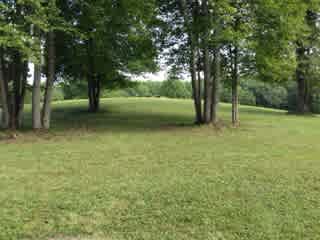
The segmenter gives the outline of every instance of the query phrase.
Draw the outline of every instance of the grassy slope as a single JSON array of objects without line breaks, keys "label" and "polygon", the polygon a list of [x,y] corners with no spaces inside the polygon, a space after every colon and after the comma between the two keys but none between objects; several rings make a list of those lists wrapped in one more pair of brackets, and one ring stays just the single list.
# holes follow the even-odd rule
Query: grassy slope
[{"label": "grassy slope", "polygon": [[[86,102],[63,102],[55,105],[54,128],[50,133],[34,134],[27,131],[14,140],[0,142],[0,239],[64,239],[68,236],[90,236],[94,239],[248,239],[256,240],[261,239],[320,239],[320,150],[319,145],[320,121],[318,117],[304,117],[288,116],[284,112],[246,107],[242,108],[242,125],[239,129],[223,128],[218,130],[208,127],[192,127],[192,101],[152,99],[112,99],[103,101],[103,111],[95,116],[85,113]],[[224,120],[229,118],[229,105],[223,105],[221,109]]]}]

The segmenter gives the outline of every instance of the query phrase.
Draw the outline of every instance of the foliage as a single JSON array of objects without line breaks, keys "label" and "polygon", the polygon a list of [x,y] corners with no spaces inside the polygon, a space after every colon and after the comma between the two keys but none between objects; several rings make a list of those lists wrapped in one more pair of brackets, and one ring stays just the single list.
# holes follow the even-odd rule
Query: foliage
[{"label": "foliage", "polygon": [[65,2],[60,4],[67,19],[74,23],[74,27],[80,34],[67,35],[63,33],[59,35],[57,44],[59,72],[66,77],[76,81],[88,80],[93,77],[101,80],[101,84],[110,88],[124,86],[128,80],[127,75],[132,73],[137,74],[143,72],[156,70],[156,64],[154,60],[156,52],[153,44],[151,32],[148,27],[153,18],[153,1],[144,2],[142,1],[138,4],[132,0],[122,0],[115,2],[111,0],[104,1],[100,0],[92,4],[91,1],[83,0],[85,1],[76,1],[69,4]]},{"label": "foliage", "polygon": [[159,95],[164,96],[170,98],[191,98],[192,96],[191,92],[187,88],[185,83],[181,81],[177,80],[167,80],[162,83],[160,91],[161,94]]},{"label": "foliage", "polygon": [[287,89],[279,84],[269,83],[253,80],[248,80],[245,82],[243,82],[242,86],[247,89],[253,93],[256,99],[256,102],[257,106],[261,106],[265,107],[276,108],[280,109],[287,108],[287,102],[288,96]]},{"label": "foliage", "polygon": [[69,80],[59,84],[61,87],[63,91],[64,97],[64,99],[86,99],[87,97],[87,85],[86,83],[82,81]]}]

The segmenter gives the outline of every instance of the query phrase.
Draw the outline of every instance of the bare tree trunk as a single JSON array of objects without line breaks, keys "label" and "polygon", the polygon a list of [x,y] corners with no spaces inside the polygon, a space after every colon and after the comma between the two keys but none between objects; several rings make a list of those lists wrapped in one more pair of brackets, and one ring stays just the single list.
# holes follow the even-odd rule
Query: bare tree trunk
[{"label": "bare tree trunk", "polygon": [[298,73],[297,82],[298,88],[298,92],[297,99],[298,97],[297,104],[297,113],[303,114],[310,113],[310,108],[309,104],[308,97],[309,96],[307,86],[306,79]]},{"label": "bare tree trunk", "polygon": [[94,111],[97,112],[99,111],[100,107],[100,80],[98,76],[95,79],[94,86],[94,90],[93,88],[94,94]]},{"label": "bare tree trunk", "polygon": [[48,32],[48,39],[47,37],[48,45],[47,47],[48,51],[48,69],[46,85],[45,90],[43,107],[42,112],[42,124],[44,129],[48,129],[50,128],[51,118],[51,114],[52,108],[51,110],[52,100],[52,96],[53,88],[55,77],[55,35],[53,31]]},{"label": "bare tree trunk", "polygon": [[[212,118],[211,114],[212,102],[212,94],[213,82],[211,76],[211,64],[209,48],[209,30],[207,26],[203,35],[203,51],[204,57],[203,55],[204,69],[204,107],[203,120],[205,124],[207,124],[211,123]],[[202,0],[202,6],[203,14],[208,20],[209,16],[208,0],[204,0],[203,2]]]},{"label": "bare tree trunk", "polygon": [[297,110],[296,108],[297,113],[302,114],[310,113],[311,110],[309,98],[310,98],[310,94],[308,85],[306,77],[306,72],[307,68],[306,63],[306,50],[303,46],[299,46],[297,49],[297,58],[298,64],[296,73],[297,87]]},{"label": "bare tree trunk", "polygon": [[2,113],[2,128],[6,128],[5,129],[9,128],[9,113],[8,94],[8,85],[6,80],[4,76],[3,67],[3,52],[1,48],[0,50],[0,85],[1,95]]},{"label": "bare tree trunk", "polygon": [[89,69],[87,77],[88,85],[88,92],[89,106],[88,111],[92,113],[95,113],[99,111],[100,103],[100,79],[95,70],[95,65],[93,53],[93,48],[94,48],[92,39],[87,40],[87,53],[88,63]]},{"label": "bare tree trunk", "polygon": [[42,128],[41,119],[41,65],[37,64],[34,67],[34,79],[32,95],[32,123],[33,129],[40,129]]},{"label": "bare tree trunk", "polygon": [[212,102],[212,94],[213,84],[210,72],[210,62],[209,49],[206,47],[205,46],[204,53],[204,85],[205,83],[204,90],[204,113],[203,119],[204,123],[208,124],[211,123],[212,118],[211,114]]},{"label": "bare tree trunk", "polygon": [[24,105],[26,89],[28,74],[29,69],[28,67],[28,63],[26,60],[23,64],[23,68],[21,78],[21,86],[20,99],[18,111],[17,116],[18,121],[18,125],[19,127],[22,126],[23,121],[23,117]]},{"label": "bare tree trunk", "polygon": [[195,121],[197,125],[203,123],[202,114],[201,79],[199,73],[197,77],[197,50],[197,45],[199,37],[194,31],[195,24],[194,22],[197,17],[199,17],[199,6],[198,2],[194,1],[192,5],[192,20],[189,19],[188,14],[188,9],[187,4],[185,0],[180,0],[181,10],[185,22],[186,30],[188,34],[190,51],[190,62],[189,60],[192,88],[193,94],[193,98],[195,110]]},{"label": "bare tree trunk", "polygon": [[233,53],[233,64],[232,83],[232,121],[233,125],[237,125],[239,122],[239,105],[238,94],[239,76],[239,72],[238,59],[239,51],[237,46],[235,46]]},{"label": "bare tree trunk", "polygon": [[13,82],[13,88],[11,92],[9,97],[10,99],[10,129],[13,130],[17,129],[16,122],[16,105],[17,107],[16,100],[16,90],[18,86],[17,85],[17,79],[16,75],[19,75],[18,71],[17,66],[16,60],[14,59],[12,64],[10,76]]},{"label": "bare tree trunk", "polygon": [[91,75],[88,78],[88,91],[89,107],[89,112],[95,113],[97,111],[96,107],[95,94],[95,80],[93,74],[89,74]]},{"label": "bare tree trunk", "polygon": [[100,79],[98,79],[94,76],[90,76],[88,80],[88,89],[89,107],[89,112],[95,113],[99,111],[100,103]]},{"label": "bare tree trunk", "polygon": [[220,96],[220,55],[219,48],[217,48],[214,50],[213,77],[213,85],[212,104],[212,120],[215,125],[218,121],[218,108]]},{"label": "bare tree trunk", "polygon": [[201,80],[199,77],[197,79],[197,59],[196,52],[194,48],[192,48],[191,51],[191,75],[193,94],[194,103],[196,115],[196,122],[197,124],[201,124],[202,122],[202,112],[201,101],[201,97],[199,89],[200,88],[200,84],[199,84]]},{"label": "bare tree trunk", "polygon": [[[198,78],[197,85],[198,94],[199,98],[198,101],[198,105],[200,110],[201,116],[201,124],[203,121],[202,116],[203,118],[202,111],[203,94],[202,84],[201,71],[201,64],[199,63],[197,71]],[[200,53],[198,53],[199,54],[198,56],[200,62]]]},{"label": "bare tree trunk", "polygon": [[14,130],[18,129],[20,127],[19,114],[21,114],[21,110],[23,99],[22,93],[23,83],[23,65],[21,57],[19,53],[15,51],[13,58],[13,70],[11,75],[13,80],[13,93],[11,96],[10,127],[13,131]]}]

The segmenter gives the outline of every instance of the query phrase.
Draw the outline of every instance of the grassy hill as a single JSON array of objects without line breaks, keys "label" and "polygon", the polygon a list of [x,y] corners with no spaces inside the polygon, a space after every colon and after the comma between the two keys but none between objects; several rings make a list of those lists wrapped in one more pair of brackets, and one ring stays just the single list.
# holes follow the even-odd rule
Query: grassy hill
[{"label": "grassy hill", "polygon": [[206,239],[211,240],[258,239],[320,239],[320,149],[319,145],[320,117],[297,117],[281,111],[248,107],[241,107],[241,125],[238,129],[230,128],[230,105],[221,105],[222,122],[219,128],[193,126],[192,101],[159,99],[111,99],[102,101],[102,111],[96,115],[87,113],[85,100],[56,103],[54,107],[53,129],[47,133],[34,133],[26,129],[14,139],[7,139],[7,133],[1,133],[0,152],[0,240],[27,239],[74,240],[90,239],[94,240],[103,239],[113,240],[128,239]]}]

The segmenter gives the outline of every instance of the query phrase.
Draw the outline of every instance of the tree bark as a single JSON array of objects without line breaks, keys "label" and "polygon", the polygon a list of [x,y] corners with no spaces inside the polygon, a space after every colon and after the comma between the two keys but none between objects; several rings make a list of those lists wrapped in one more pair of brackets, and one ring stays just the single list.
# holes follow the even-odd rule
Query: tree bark
[{"label": "tree bark", "polygon": [[37,64],[34,67],[34,78],[32,96],[32,123],[33,129],[40,129],[42,128],[41,119],[41,65]]},{"label": "tree bark", "polygon": [[0,50],[0,86],[1,94],[2,116],[2,128],[6,129],[9,128],[9,115],[8,88],[8,84],[6,79],[5,78],[4,73],[3,56],[3,52],[1,48]]},{"label": "tree bark", "polygon": [[296,72],[297,88],[297,107],[296,109],[297,113],[301,114],[305,114],[310,113],[311,109],[310,104],[310,94],[308,84],[306,77],[306,49],[302,46],[300,45],[297,49],[297,58],[298,64]]},{"label": "tree bark", "polygon": [[194,32],[194,20],[198,17],[199,11],[199,5],[195,2],[193,3],[192,8],[192,15],[193,21],[188,20],[188,12],[187,5],[185,0],[180,0],[181,10],[184,19],[189,41],[188,43],[190,48],[190,60],[189,58],[190,69],[192,88],[193,98],[195,110],[195,123],[200,125],[203,121],[202,116],[202,110],[201,87],[201,79],[199,74],[197,77],[197,67],[198,63],[197,54],[197,47],[198,37]]},{"label": "tree bark", "polygon": [[213,75],[213,85],[212,104],[212,108],[211,113],[212,111],[212,122],[216,124],[218,121],[218,108],[220,97],[220,55],[219,48],[215,48],[214,52]]},{"label": "tree bark", "polygon": [[94,45],[93,40],[90,38],[87,42],[87,48],[88,68],[87,78],[88,86],[88,96],[89,104],[88,111],[92,113],[95,113],[99,111],[100,103],[100,79],[95,70],[95,65],[93,53]]},{"label": "tree bark", "polygon": [[[211,77],[211,64],[209,48],[209,30],[206,26],[203,35],[203,51],[204,57],[203,55],[204,79],[204,107],[203,120],[205,124],[207,124],[211,123],[212,117],[211,113],[212,103],[212,98],[213,80]],[[209,15],[208,0],[204,0],[203,2],[202,0],[202,8],[203,14],[207,20],[209,17]]]},{"label": "tree bark", "polygon": [[237,46],[234,47],[233,56],[233,64],[232,83],[232,123],[234,126],[238,124],[239,122],[239,111],[238,107],[239,107],[238,93],[239,75],[239,68],[238,64],[239,50]]},{"label": "tree bark", "polygon": [[99,79],[94,76],[90,76],[88,79],[88,89],[89,107],[89,112],[95,113],[99,111],[100,105],[100,79]]},{"label": "tree bark", "polygon": [[48,53],[48,63],[47,78],[45,90],[43,107],[42,112],[42,124],[44,129],[48,129],[50,128],[51,120],[51,116],[52,108],[51,110],[52,100],[52,96],[53,88],[55,77],[55,35],[53,31],[49,31],[47,39],[48,43],[47,49]]},{"label": "tree bark", "polygon": [[23,67],[22,71],[21,80],[21,86],[20,99],[18,111],[17,116],[18,121],[18,125],[19,127],[22,126],[23,122],[23,115],[24,107],[25,97],[27,81],[29,69],[28,67],[28,63],[29,62],[25,61],[22,66]]},{"label": "tree bark", "polygon": [[25,84],[23,78],[24,64],[22,61],[21,55],[17,52],[14,52],[13,58],[12,69],[12,74],[11,74],[13,82],[13,92],[11,95],[10,119],[10,127],[13,131],[19,128],[21,124],[22,109],[23,109],[24,98],[23,91],[24,87],[23,85]]},{"label": "tree bark", "polygon": [[196,51],[193,46],[191,50],[191,71],[190,69],[191,75],[192,85],[193,93],[193,97],[196,115],[196,124],[201,124],[202,122],[202,118],[201,95],[199,94],[200,92],[200,84],[199,84],[201,80],[198,76],[197,78],[197,56]]}]

